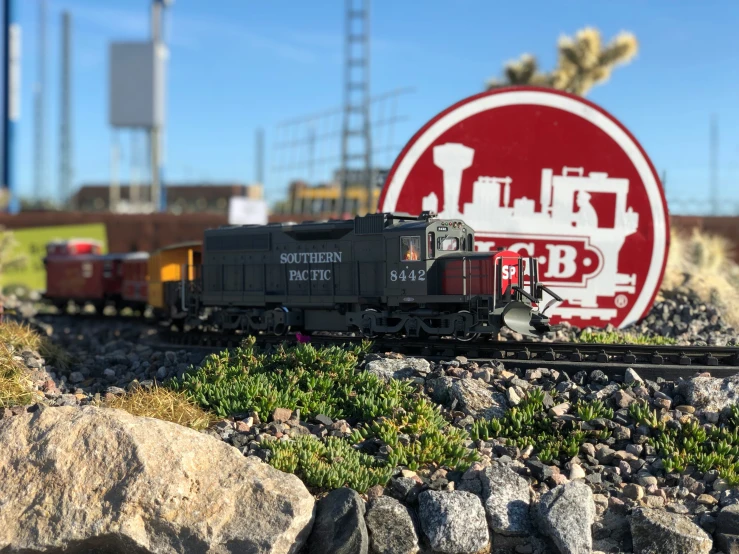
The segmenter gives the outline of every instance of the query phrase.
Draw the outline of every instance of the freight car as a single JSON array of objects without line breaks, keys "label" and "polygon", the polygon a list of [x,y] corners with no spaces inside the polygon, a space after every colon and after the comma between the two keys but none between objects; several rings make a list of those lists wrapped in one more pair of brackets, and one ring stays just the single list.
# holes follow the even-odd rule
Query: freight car
[{"label": "freight car", "polygon": [[43,297],[60,309],[65,309],[70,301],[80,306],[91,303],[99,313],[109,304],[120,310],[125,307],[140,308],[146,305],[146,273],[142,272],[141,265],[149,256],[145,253],[115,254],[102,254],[102,245],[97,241],[81,239],[54,241],[47,244],[47,254],[43,261],[46,271],[46,290]]},{"label": "freight car", "polygon": [[206,322],[223,330],[282,335],[290,331],[360,332],[365,335],[448,336],[470,341],[482,334],[495,337],[503,326],[528,335],[543,335],[552,329],[547,315],[538,307],[545,293],[560,301],[559,297],[538,281],[537,259],[523,257],[512,251],[474,252],[474,231],[461,220],[439,219],[427,211],[419,216],[379,213],[347,220],[293,224],[224,227],[205,231],[201,267],[192,272],[183,271],[175,301],[187,315],[191,325],[201,324],[205,307],[211,312]]}]

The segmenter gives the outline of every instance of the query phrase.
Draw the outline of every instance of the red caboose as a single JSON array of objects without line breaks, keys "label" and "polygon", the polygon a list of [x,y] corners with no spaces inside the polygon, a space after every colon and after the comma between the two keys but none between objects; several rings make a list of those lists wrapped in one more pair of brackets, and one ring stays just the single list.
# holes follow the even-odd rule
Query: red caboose
[{"label": "red caboose", "polygon": [[46,270],[46,290],[44,297],[60,308],[66,307],[70,300],[82,306],[85,302],[90,302],[102,308],[104,304],[105,294],[103,273],[104,269],[103,260],[101,256],[102,246],[98,241],[83,239],[72,239],[74,240],[56,241],[47,244],[47,256],[43,259]]}]

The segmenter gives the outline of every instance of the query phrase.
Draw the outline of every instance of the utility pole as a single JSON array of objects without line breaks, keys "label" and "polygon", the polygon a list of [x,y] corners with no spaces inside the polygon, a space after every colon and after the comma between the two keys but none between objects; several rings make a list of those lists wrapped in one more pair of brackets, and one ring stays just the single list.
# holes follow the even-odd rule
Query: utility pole
[{"label": "utility pole", "polygon": [[711,118],[710,133],[710,184],[711,206],[712,215],[718,215],[720,208],[720,197],[718,171],[718,158],[719,140],[718,117],[715,113]]},{"label": "utility pole", "polygon": [[41,200],[44,192],[45,180],[45,123],[44,119],[46,59],[46,0],[38,0],[38,13],[37,46],[38,50],[37,57],[38,62],[37,69],[38,73],[35,91],[34,121],[35,125],[34,142],[34,194],[37,201]]},{"label": "utility pole", "polygon": [[[59,149],[59,186],[60,198],[63,205],[71,202],[70,191],[73,171],[72,166],[71,99],[71,18],[69,11],[64,11],[61,16],[62,31],[61,46],[61,72],[60,95],[60,126]],[[70,204],[70,208],[75,209],[76,207]]]},{"label": "utility pole", "polygon": [[16,0],[3,0],[3,49],[4,53],[3,62],[3,83],[4,87],[3,102],[3,118],[2,183],[3,192],[7,195],[7,209],[10,214],[17,214],[20,210],[20,203],[16,189],[15,160],[15,131],[16,123],[20,117],[21,28],[17,20]]},{"label": "utility pole", "polygon": [[[163,155],[164,133],[163,124],[160,128],[159,123],[155,122],[150,131],[151,171],[151,200],[155,211],[166,211],[166,190],[164,180],[164,170],[162,160]],[[166,56],[167,52],[163,34],[163,25],[164,9],[174,0],[153,0],[151,8],[151,39],[154,45],[155,53],[155,64],[159,62],[158,55]],[[163,123],[165,102],[163,97],[161,100],[162,118]],[[160,75],[163,95],[165,75]]]},{"label": "utility pole", "polygon": [[264,130],[260,128],[256,131],[255,144],[255,179],[257,183],[263,186],[264,184]]},{"label": "utility pole", "polygon": [[346,0],[344,87],[344,108],[342,132],[342,149],[340,215],[343,217],[347,210],[346,195],[350,177],[350,166],[355,161],[364,161],[364,171],[359,172],[365,185],[367,196],[366,212],[370,213],[374,211],[372,204],[375,184],[372,174],[372,149],[370,121],[370,0],[359,0],[355,7],[355,0]]}]

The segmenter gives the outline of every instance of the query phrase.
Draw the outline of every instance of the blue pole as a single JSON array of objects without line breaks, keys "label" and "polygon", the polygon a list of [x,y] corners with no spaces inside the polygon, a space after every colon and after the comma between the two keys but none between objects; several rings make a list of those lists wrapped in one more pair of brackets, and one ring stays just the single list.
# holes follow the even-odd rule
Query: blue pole
[{"label": "blue pole", "polygon": [[3,101],[3,138],[2,161],[2,186],[9,197],[8,210],[10,214],[17,214],[20,210],[20,203],[16,189],[14,165],[15,137],[15,126],[20,114],[19,78],[20,68],[20,27],[17,22],[16,0],[4,0],[3,4],[3,44],[4,48],[3,67],[3,84],[4,88]]}]

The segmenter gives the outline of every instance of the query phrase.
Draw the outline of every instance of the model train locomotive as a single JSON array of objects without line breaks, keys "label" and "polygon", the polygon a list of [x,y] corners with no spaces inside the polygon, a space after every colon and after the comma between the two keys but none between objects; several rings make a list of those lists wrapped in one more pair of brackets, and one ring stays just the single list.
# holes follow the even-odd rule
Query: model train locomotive
[{"label": "model train locomotive", "polygon": [[[551,296],[551,303],[562,299],[538,281],[537,261],[510,251],[474,252],[474,231],[461,220],[439,219],[427,211],[419,216],[379,213],[343,220],[289,224],[230,226],[205,231],[203,243],[178,244],[149,255],[146,278],[130,267],[143,262],[140,254],[98,256],[93,252],[74,253],[68,248],[48,253],[46,260],[48,282],[46,297],[60,306],[70,300],[83,302],[86,290],[99,292],[93,301],[98,307],[107,301],[119,307],[140,303],[145,285],[147,302],[159,316],[189,327],[213,327],[230,332],[284,334],[293,331],[359,332],[367,336],[387,335],[452,337],[469,341],[481,335],[496,336],[503,326],[527,335],[542,335],[552,330],[545,308],[540,309],[544,294]],[[74,265],[75,259],[81,261],[77,284],[78,293],[53,285],[59,274],[56,267]],[[98,278],[103,284],[93,286],[85,283],[85,278]],[[135,300],[126,296],[135,290]],[[84,263],[93,267],[85,272]]]}]

